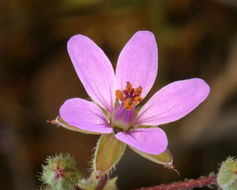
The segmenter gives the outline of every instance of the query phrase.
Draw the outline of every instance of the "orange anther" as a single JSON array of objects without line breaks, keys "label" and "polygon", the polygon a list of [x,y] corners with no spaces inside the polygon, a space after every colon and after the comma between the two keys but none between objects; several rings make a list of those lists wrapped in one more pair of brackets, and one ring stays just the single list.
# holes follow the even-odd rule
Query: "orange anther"
[{"label": "orange anther", "polygon": [[138,96],[134,98],[134,104],[137,104],[138,103],[140,99],[139,100],[140,96],[139,98]]},{"label": "orange anther", "polygon": [[132,84],[129,82],[127,82],[126,89],[127,92],[130,93],[131,93],[132,89]]},{"label": "orange anther", "polygon": [[130,99],[131,101],[131,98],[127,98],[123,103],[124,103],[123,108],[127,110],[128,110]]},{"label": "orange anther", "polygon": [[129,111],[132,110],[133,107],[137,104],[137,100],[135,99],[133,99],[131,103],[130,101],[129,108],[128,106]]},{"label": "orange anther", "polygon": [[116,90],[115,94],[117,99],[123,103],[123,109],[126,109],[127,111],[131,111],[136,104],[140,102],[143,98],[141,96],[142,90],[143,90],[141,86],[137,87],[138,88],[133,88],[132,84],[129,82],[127,82],[126,89],[122,91],[120,90]]},{"label": "orange anther", "polygon": [[137,99],[137,102],[139,102],[143,100],[143,98],[139,96],[138,96],[133,99]]},{"label": "orange anther", "polygon": [[138,101],[138,97],[136,98],[132,98],[134,99],[129,98],[124,101],[124,103],[123,108],[129,111],[133,110],[132,109],[135,105],[135,103],[136,105]]},{"label": "orange anther", "polygon": [[139,88],[135,88],[134,95],[139,96],[141,95],[142,91],[143,90],[141,86],[137,87]]},{"label": "orange anther", "polygon": [[117,99],[121,101],[124,99],[124,95],[121,90],[116,90],[115,94]]}]

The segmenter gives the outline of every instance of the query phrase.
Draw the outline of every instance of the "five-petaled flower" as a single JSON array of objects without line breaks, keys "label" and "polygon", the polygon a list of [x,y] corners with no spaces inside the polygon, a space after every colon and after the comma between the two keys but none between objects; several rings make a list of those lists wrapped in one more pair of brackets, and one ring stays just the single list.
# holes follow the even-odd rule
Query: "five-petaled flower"
[{"label": "five-petaled flower", "polygon": [[[68,125],[73,126],[83,132],[90,133],[104,134],[113,133],[118,140],[140,151],[155,155],[162,153],[166,150],[168,143],[167,137],[164,131],[156,126],[178,120],[186,115],[198,106],[209,94],[209,86],[202,79],[196,78],[178,81],[171,83],[164,87],[154,94],[137,113],[135,110],[136,105],[140,103],[150,90],[156,78],[158,67],[158,52],[155,38],[152,32],[146,31],[138,31],[127,43],[120,54],[115,73],[109,60],[102,50],[91,40],[87,37],[82,35],[74,35],[68,42],[67,48],[74,67],[86,91],[93,101],[92,102],[79,98],[67,99],[60,109],[60,116]],[[58,124],[65,125],[57,119]]]}]

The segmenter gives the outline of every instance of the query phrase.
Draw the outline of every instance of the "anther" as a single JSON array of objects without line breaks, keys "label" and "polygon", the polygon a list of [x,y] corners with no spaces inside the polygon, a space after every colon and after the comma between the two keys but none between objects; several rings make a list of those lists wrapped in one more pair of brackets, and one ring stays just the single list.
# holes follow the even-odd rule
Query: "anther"
[{"label": "anther", "polygon": [[121,90],[116,90],[115,94],[117,99],[121,101],[123,100],[125,96],[124,95]]},{"label": "anther", "polygon": [[131,92],[133,88],[132,89],[132,84],[129,82],[127,82],[126,89],[127,92],[130,93],[131,93]]},{"label": "anther", "polygon": [[133,107],[143,99],[141,96],[142,91],[142,87],[140,86],[136,88],[133,88],[131,83],[129,82],[127,82],[126,89],[121,91],[122,90],[116,90],[115,94],[117,99],[123,103],[123,109],[128,110],[126,111],[131,111]]},{"label": "anther", "polygon": [[124,103],[123,108],[129,111],[130,111],[132,107],[131,104],[131,98],[127,98],[123,103]]},{"label": "anther", "polygon": [[142,92],[142,87],[140,85],[139,87],[135,89],[134,94],[136,96],[140,96]]}]

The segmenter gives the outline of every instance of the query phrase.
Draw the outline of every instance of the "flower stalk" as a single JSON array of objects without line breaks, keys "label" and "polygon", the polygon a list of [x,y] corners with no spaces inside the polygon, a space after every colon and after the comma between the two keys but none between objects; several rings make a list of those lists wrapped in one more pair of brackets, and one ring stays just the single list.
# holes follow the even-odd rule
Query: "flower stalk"
[{"label": "flower stalk", "polygon": [[139,188],[135,190],[137,190],[172,190],[185,190],[195,188],[199,188],[207,186],[216,185],[217,185],[217,176],[215,175],[213,176],[201,177],[197,179],[192,179],[185,181],[175,182],[170,184],[166,184],[150,187]]},{"label": "flower stalk", "polygon": [[106,174],[102,176],[101,176],[97,185],[95,189],[96,190],[103,190],[103,189],[105,186],[109,178],[107,174]]}]

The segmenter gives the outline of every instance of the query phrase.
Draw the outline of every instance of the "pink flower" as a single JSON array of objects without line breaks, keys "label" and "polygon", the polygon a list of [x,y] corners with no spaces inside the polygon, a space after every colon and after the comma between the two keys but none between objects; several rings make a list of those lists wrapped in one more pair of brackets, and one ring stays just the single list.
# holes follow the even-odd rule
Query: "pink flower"
[{"label": "pink flower", "polygon": [[67,48],[74,67],[88,95],[92,98],[93,102],[88,101],[80,98],[74,98],[66,100],[60,109],[60,117],[68,124],[77,128],[81,131],[87,133],[97,133],[101,134],[114,133],[116,138],[134,148],[146,153],[157,155],[166,150],[168,143],[167,137],[164,131],[156,126],[178,120],[186,115],[198,106],[209,94],[209,86],[202,79],[196,78],[174,82],[164,87],[153,95],[149,101],[136,113],[135,110],[136,105],[146,96],[153,85],[157,74],[158,66],[158,55],[156,41],[153,33],[146,31],[138,31],[127,43],[120,54],[115,73],[109,60],[102,50],[91,40],[87,37],[82,35],[74,35],[68,42]]}]

